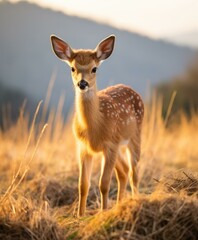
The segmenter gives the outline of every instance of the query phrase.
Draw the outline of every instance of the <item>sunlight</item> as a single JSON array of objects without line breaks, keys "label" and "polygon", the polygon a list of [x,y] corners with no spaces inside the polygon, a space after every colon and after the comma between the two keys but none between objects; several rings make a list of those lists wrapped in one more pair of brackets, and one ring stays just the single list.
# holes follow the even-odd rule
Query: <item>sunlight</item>
[{"label": "sunlight", "polygon": [[[98,1],[88,0],[81,1],[81,0],[28,0],[26,1],[36,3],[43,7],[48,7],[65,13],[79,16],[87,18],[112,25],[119,28],[137,32],[146,35],[157,38],[161,37],[165,37],[198,29],[198,1],[194,0],[177,0],[173,1],[169,0],[165,1],[154,0],[148,1],[142,0],[138,1],[124,0],[102,0]],[[21,0],[9,0],[12,2],[17,2]]]}]

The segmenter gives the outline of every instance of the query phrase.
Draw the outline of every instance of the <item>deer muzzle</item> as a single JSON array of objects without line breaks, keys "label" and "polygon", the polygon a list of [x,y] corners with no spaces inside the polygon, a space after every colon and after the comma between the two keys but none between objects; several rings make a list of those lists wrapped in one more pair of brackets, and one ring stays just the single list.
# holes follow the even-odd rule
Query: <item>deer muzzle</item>
[{"label": "deer muzzle", "polygon": [[80,89],[83,90],[87,89],[89,85],[88,82],[83,79],[82,80],[77,83],[79,84],[77,84]]}]

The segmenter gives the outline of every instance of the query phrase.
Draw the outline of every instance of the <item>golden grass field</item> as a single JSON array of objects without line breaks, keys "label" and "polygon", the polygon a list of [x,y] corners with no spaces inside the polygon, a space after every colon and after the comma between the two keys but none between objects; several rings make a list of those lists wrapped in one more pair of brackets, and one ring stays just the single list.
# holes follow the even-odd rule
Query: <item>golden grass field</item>
[{"label": "golden grass field", "polygon": [[[72,116],[69,117],[65,124],[61,115],[63,98],[60,102],[57,111],[51,111],[46,125],[44,121],[48,103],[44,102],[44,109],[40,122],[36,121],[39,110],[39,105],[28,128],[28,116],[24,115],[23,107],[21,108],[19,117],[17,122],[9,125],[6,130],[0,132],[0,239],[34,239],[38,240],[63,239],[131,239],[135,240],[148,239],[188,240],[198,239],[198,130],[198,115],[193,112],[190,121],[182,112],[176,120],[169,110],[164,121],[162,117],[162,101],[154,97],[151,107],[146,106],[146,111],[142,135],[142,149],[141,160],[139,164],[140,184],[140,194],[131,200],[129,187],[127,197],[116,207],[115,203],[117,187],[115,177],[113,176],[110,193],[109,210],[99,213],[100,201],[98,186],[100,172],[100,156],[95,156],[95,160],[86,216],[80,219],[76,218],[78,199],[78,165],[75,142],[72,132]],[[4,118],[4,122],[9,121]]]}]

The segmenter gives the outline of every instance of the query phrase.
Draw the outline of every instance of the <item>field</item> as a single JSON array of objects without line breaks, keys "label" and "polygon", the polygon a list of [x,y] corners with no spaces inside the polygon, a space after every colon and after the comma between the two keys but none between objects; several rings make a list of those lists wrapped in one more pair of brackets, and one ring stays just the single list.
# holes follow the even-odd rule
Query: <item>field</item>
[{"label": "field", "polygon": [[[92,177],[92,183],[89,195],[87,212],[85,217],[77,219],[78,189],[78,165],[75,142],[72,133],[72,112],[65,123],[61,114],[63,101],[61,100],[56,112],[52,110],[45,124],[47,103],[40,103],[31,121],[24,112],[24,105],[21,109],[17,123],[10,123],[6,116],[4,120],[6,130],[0,132],[0,239],[12,239],[36,239],[41,240],[58,239],[132,239],[136,240],[147,239],[175,239],[188,240],[198,239],[198,139],[198,115],[193,112],[190,120],[182,112],[176,119],[171,112],[171,103],[164,120],[162,116],[162,101],[154,98],[151,106],[147,106],[142,135],[142,149],[141,160],[139,164],[140,184],[140,194],[133,199],[130,198],[130,188],[128,187],[127,196],[117,207],[115,203],[117,187],[115,177],[113,176],[109,198],[109,210],[99,213],[100,201],[98,185],[100,173],[100,156],[95,156],[95,160]],[[39,121],[37,121],[40,104],[44,104],[44,109]],[[27,122],[31,123],[29,127]]]}]

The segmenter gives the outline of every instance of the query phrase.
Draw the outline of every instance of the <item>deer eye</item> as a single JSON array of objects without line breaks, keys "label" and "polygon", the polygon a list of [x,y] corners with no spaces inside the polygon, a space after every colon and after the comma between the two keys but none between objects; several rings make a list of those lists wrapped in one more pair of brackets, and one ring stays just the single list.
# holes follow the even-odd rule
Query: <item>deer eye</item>
[{"label": "deer eye", "polygon": [[71,67],[71,71],[74,72],[75,72],[75,68],[73,67]]},{"label": "deer eye", "polygon": [[97,67],[94,67],[91,72],[94,73],[96,73],[97,69]]}]

